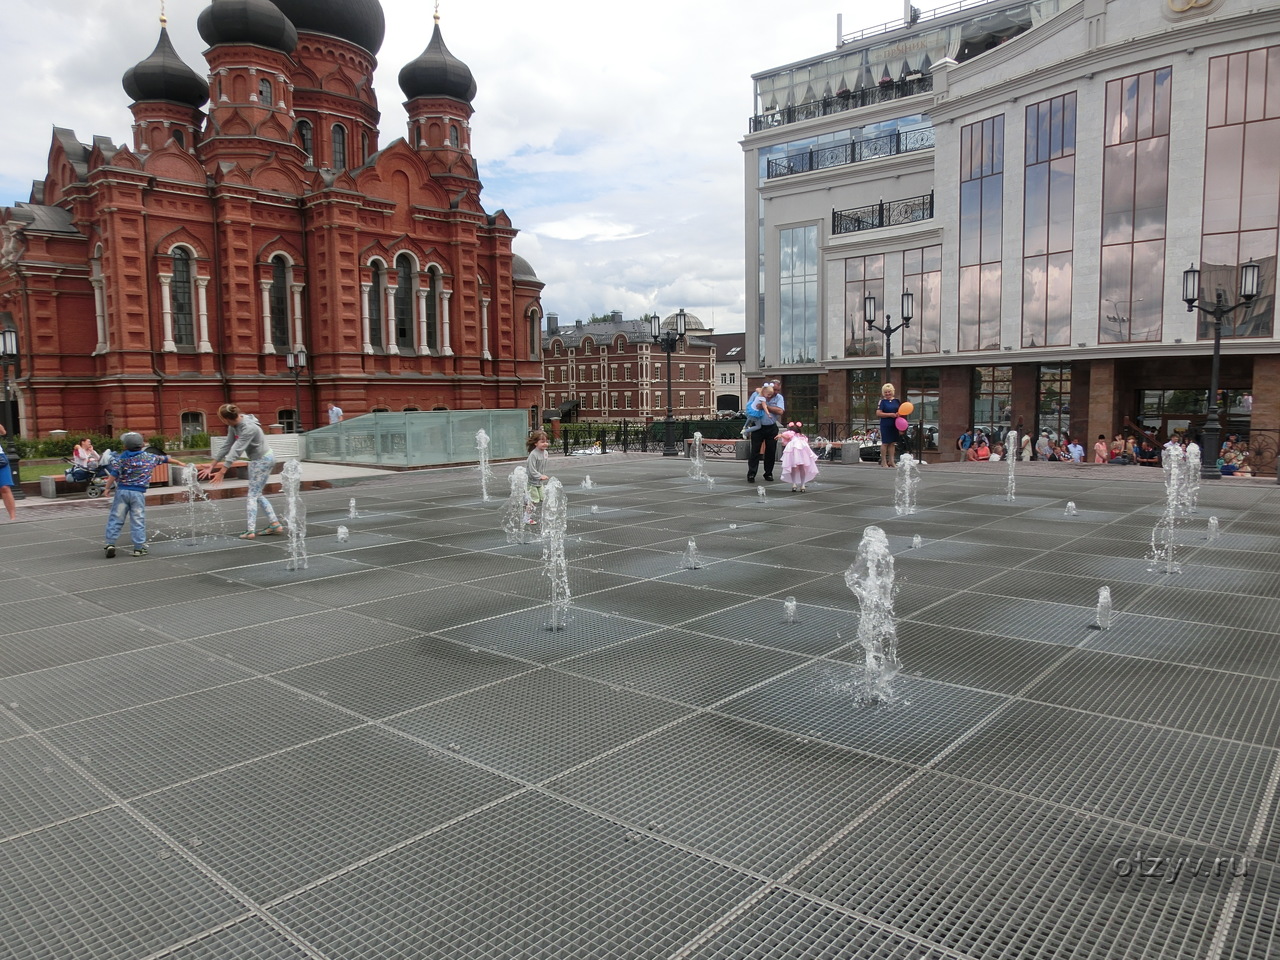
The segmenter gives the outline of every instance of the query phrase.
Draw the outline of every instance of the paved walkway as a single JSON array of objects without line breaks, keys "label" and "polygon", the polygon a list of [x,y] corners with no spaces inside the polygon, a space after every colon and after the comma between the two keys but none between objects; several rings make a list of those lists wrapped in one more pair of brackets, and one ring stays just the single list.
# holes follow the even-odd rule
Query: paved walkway
[{"label": "paved walkway", "polygon": [[[498,466],[486,501],[474,467],[358,477],[339,471],[305,495],[307,562],[292,561],[285,538],[237,542],[242,502],[150,507],[151,556],[103,559],[101,504],[23,504],[23,521],[0,530],[0,958],[226,960],[436,958],[782,960],[1041,958],[1237,960],[1280,956],[1280,488],[1268,481],[1204,483],[1197,512],[1175,526],[1172,564],[1146,561],[1163,506],[1162,473],[1145,469],[1029,464],[1008,501],[1004,465],[926,466],[914,514],[897,515],[891,473],[870,465],[828,465],[806,495],[769,483],[763,500],[738,462],[708,463],[714,484],[688,478],[685,459],[616,455],[552,459],[568,497],[569,620],[552,630],[542,542],[503,532],[508,464]],[[867,525],[883,528],[895,558],[898,674],[890,704],[869,701],[857,602],[845,579]],[[1111,629],[1097,629],[1101,586],[1112,595]]]}]

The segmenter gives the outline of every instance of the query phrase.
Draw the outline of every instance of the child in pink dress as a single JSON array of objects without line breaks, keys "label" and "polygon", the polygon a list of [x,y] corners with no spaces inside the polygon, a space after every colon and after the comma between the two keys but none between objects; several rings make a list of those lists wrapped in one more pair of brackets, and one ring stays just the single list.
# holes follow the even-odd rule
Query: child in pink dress
[{"label": "child in pink dress", "polygon": [[802,431],[802,424],[798,422],[787,423],[787,429],[779,434],[778,439],[786,444],[782,458],[782,481],[792,483],[791,491],[806,492],[806,485],[818,476],[817,459]]}]

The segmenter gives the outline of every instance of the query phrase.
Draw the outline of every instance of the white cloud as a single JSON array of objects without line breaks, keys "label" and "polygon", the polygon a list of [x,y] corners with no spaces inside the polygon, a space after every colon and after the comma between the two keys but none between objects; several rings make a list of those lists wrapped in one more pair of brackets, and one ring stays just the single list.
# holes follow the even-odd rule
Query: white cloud
[{"label": "white cloud", "polygon": [[[478,84],[472,135],[488,210],[504,208],[520,231],[514,246],[544,280],[543,306],[566,321],[621,308],[628,317],[685,307],[724,331],[744,328],[743,156],[739,144],[753,109],[751,74],[834,49],[836,9],[804,0],[782,7],[766,0],[659,0],[641,7],[572,0],[533,5],[525,0],[443,0],[440,23],[447,47],[471,68]],[[8,0],[5,19],[13,28],[0,35],[0,80],[8,94],[0,103],[0,205],[28,198],[31,180],[42,179],[53,126],[71,127],[83,143],[96,134],[129,143],[131,119],[120,79],[126,69],[149,55],[158,37],[158,4],[94,0]],[[425,48],[432,34],[431,5],[421,0],[382,0],[388,26],[374,82],[382,113],[382,146],[406,134],[398,71]],[[198,74],[205,71],[195,20],[208,0],[168,0],[165,8],[175,49]],[[902,0],[857,0],[844,11],[847,31],[901,17]]]}]

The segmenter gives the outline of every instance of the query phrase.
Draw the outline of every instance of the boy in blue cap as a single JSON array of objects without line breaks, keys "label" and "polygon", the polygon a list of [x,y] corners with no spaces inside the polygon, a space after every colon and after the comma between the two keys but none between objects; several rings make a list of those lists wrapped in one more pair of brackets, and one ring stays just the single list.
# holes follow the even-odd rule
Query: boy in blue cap
[{"label": "boy in blue cap", "polygon": [[133,547],[132,556],[147,556],[145,512],[145,497],[155,467],[163,463],[184,464],[166,455],[144,452],[145,440],[138,432],[127,432],[120,437],[124,451],[114,458],[107,468],[109,475],[105,492],[115,486],[115,492],[106,526],[104,551],[107,558],[113,558],[116,554],[115,540],[121,535],[126,518],[130,520],[130,530]]}]

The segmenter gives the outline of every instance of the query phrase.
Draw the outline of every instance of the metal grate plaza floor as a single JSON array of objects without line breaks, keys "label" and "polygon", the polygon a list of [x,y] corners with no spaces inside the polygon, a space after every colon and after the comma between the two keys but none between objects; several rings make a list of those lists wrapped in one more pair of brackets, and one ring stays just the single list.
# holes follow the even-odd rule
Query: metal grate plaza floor
[{"label": "metal grate plaza floor", "polygon": [[[102,558],[102,505],[70,505],[4,528],[0,588],[0,955],[8,960],[373,960],[377,958],[632,958],[1237,960],[1280,956],[1280,486],[1254,481],[1209,482],[1176,536],[1181,573],[1151,572],[1143,556],[1165,496],[1160,473],[1030,464],[1009,502],[1004,469],[955,465],[924,468],[916,514],[895,515],[891,474],[868,465],[829,465],[804,496],[772,483],[762,501],[739,463],[709,463],[714,485],[688,479],[686,460],[614,455],[552,460],[569,496],[570,621],[552,632],[539,542],[507,544],[500,522],[510,464],[499,467],[486,503],[473,468],[400,474],[307,493],[309,566],[289,571],[283,540],[235,541],[244,501],[220,501],[197,539],[182,505],[149,508],[151,556]],[[896,557],[898,631],[903,669],[891,706],[859,703],[858,605],[843,576],[868,524],[884,528]],[[1096,629],[1097,592],[1112,588],[1113,628]],[[704,565],[680,568],[691,536]]]}]

